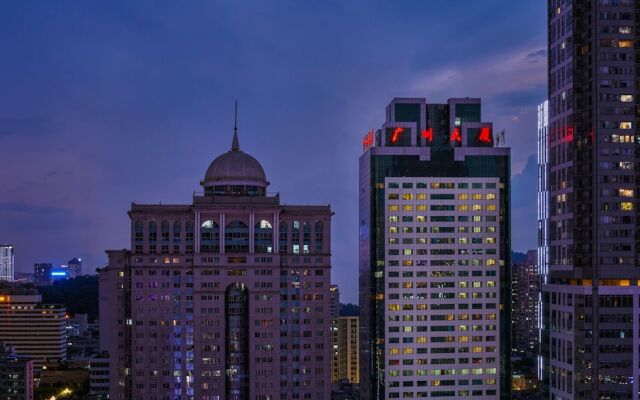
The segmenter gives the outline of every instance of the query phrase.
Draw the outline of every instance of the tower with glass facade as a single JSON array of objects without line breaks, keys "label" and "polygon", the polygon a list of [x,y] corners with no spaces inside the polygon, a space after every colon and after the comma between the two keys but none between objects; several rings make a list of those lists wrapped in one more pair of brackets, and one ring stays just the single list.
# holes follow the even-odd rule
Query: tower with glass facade
[{"label": "tower with glass facade", "polygon": [[508,399],[510,392],[510,275],[507,267],[510,263],[509,199],[510,195],[510,150],[502,145],[505,137],[493,130],[492,124],[481,120],[481,99],[451,99],[445,104],[432,104],[421,98],[396,98],[386,107],[386,120],[380,129],[370,131],[363,139],[363,153],[360,159],[359,223],[360,267],[360,377],[362,398],[375,399],[414,398],[455,398],[471,396],[484,399]]}]

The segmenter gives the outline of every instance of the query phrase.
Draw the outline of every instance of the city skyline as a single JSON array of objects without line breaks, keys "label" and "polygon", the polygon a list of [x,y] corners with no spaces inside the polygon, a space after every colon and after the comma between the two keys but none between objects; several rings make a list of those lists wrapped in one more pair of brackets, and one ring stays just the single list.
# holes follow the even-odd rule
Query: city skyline
[{"label": "city skyline", "polygon": [[[333,258],[335,283],[341,286],[344,302],[357,303],[357,163],[362,135],[384,116],[380,111],[394,97],[426,96],[430,104],[458,96],[482,97],[485,117],[507,133],[507,144],[513,148],[513,226],[535,227],[535,177],[536,105],[546,98],[546,43],[545,4],[468,1],[463,6],[438,1],[395,4],[213,5],[205,10],[159,4],[151,10],[143,5],[85,5],[69,8],[51,4],[30,8],[3,4],[0,49],[11,56],[0,79],[6,95],[0,99],[0,154],[7,163],[0,176],[6,186],[0,205],[0,241],[15,244],[17,272],[31,271],[35,262],[65,263],[72,254],[82,257],[86,274],[107,263],[104,249],[127,247],[126,212],[131,202],[185,203],[208,160],[226,148],[233,125],[233,101],[239,99],[239,124],[243,147],[264,165],[273,190],[292,203],[331,204],[335,217]],[[514,251],[536,248],[535,229],[513,230]],[[301,192],[311,179],[316,184]],[[291,175],[292,164],[300,174]]]}]

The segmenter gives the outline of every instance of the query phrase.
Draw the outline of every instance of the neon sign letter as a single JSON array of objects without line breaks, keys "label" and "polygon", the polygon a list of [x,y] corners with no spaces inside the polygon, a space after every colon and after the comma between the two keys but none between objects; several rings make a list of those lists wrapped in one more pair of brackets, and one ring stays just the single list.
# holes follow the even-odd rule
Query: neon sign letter
[{"label": "neon sign letter", "polygon": [[492,138],[491,131],[489,127],[482,127],[478,136],[478,141],[485,143],[492,143]]},{"label": "neon sign letter", "polygon": [[461,143],[462,140],[459,128],[457,127],[455,127],[451,134],[450,139],[451,142],[456,142],[456,141]]},{"label": "neon sign letter", "polygon": [[396,143],[398,140],[401,133],[403,132],[404,128],[400,127],[397,127],[394,131],[391,139],[392,143]]},{"label": "neon sign letter", "polygon": [[431,142],[433,141],[433,128],[429,128],[422,131],[422,137],[426,139]]}]

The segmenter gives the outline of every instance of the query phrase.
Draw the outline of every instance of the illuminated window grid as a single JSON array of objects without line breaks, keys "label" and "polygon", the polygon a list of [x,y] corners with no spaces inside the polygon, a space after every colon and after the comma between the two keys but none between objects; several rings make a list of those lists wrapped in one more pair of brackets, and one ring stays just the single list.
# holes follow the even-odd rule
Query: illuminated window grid
[{"label": "illuminated window grid", "polygon": [[[413,389],[417,388],[417,381],[428,381],[426,390],[437,389],[437,380],[448,379],[461,380],[483,379],[483,385],[472,385],[474,389],[499,389],[499,373],[489,374],[485,371],[499,371],[499,289],[498,285],[499,211],[499,180],[462,178],[454,179],[426,179],[386,178],[385,193],[388,205],[398,205],[397,210],[386,209],[385,228],[388,237],[385,241],[386,261],[386,345],[387,391],[402,391],[404,381],[414,381]],[[455,189],[431,189],[430,182],[445,180],[455,182]],[[435,347],[457,347],[456,353],[433,354],[430,350]],[[449,222],[430,221],[432,216],[454,215],[456,220]],[[430,249],[453,249],[454,255],[431,255]],[[453,358],[455,363],[432,365],[431,358]],[[453,310],[430,310],[431,304],[447,304],[455,306]],[[454,261],[455,266],[431,266],[433,260],[445,260]],[[442,233],[430,232],[432,227],[454,227],[454,232]],[[454,239],[451,244],[431,244],[431,238],[443,238]],[[430,315],[453,316],[453,321],[431,321]],[[455,272],[453,277],[433,277],[431,271]],[[431,282],[453,283],[453,288],[431,288]],[[433,193],[442,194],[454,194],[453,199],[430,199]],[[452,211],[431,210],[431,205],[454,206]],[[437,337],[453,337],[454,343],[433,342]],[[435,375],[436,370],[456,370],[454,375]],[[431,331],[432,327],[452,326],[454,331]],[[437,293],[454,298],[432,299],[430,295]],[[398,182],[399,189],[388,189],[388,182]],[[403,182],[413,182],[413,189],[402,188]],[[417,189],[416,182],[427,182],[427,188]],[[472,309],[472,302],[482,303],[483,309]],[[472,259],[482,260],[482,266],[472,266]],[[468,244],[459,244],[459,237],[468,237]],[[458,188],[459,181],[468,183],[469,188]],[[468,260],[469,266],[458,266],[459,260]],[[468,271],[469,276],[459,277],[457,271]],[[458,363],[459,358],[469,358],[469,364]],[[469,221],[458,221],[458,215],[468,216]],[[472,270],[482,271],[483,276],[472,276]],[[482,243],[472,243],[472,237],[482,238]],[[458,304],[469,304],[469,309],[458,309]],[[473,299],[473,293],[482,293],[482,299]],[[472,364],[472,358],[482,358],[483,362]],[[495,189],[486,189],[487,182],[495,184]],[[487,346],[496,347],[494,352],[486,353]],[[472,314],[481,315],[483,319],[474,321]],[[482,183],[482,188],[472,188],[472,183]],[[468,210],[460,211],[459,205],[469,205]],[[473,215],[482,216],[482,221],[473,221]],[[488,255],[486,249],[495,249],[496,254]],[[473,282],[480,282],[483,287],[473,288]],[[474,324],[480,326],[483,331],[473,331]],[[473,234],[473,227],[480,227],[480,233]],[[486,237],[494,237],[494,243],[487,243]],[[427,254],[418,254],[418,249],[427,249]],[[389,255],[389,250],[398,250],[398,255]],[[411,261],[413,266],[403,266],[403,261]],[[485,271],[494,271],[496,276],[487,276]],[[459,287],[461,282],[468,282],[468,288]],[[494,288],[486,287],[489,281],[495,282]],[[479,210],[473,211],[472,204],[479,204]],[[420,238],[426,238],[426,244],[418,244]],[[489,314],[495,314],[495,320],[487,320]],[[467,293],[467,299],[460,298],[459,293]],[[481,336],[481,341],[473,342],[474,336]],[[482,250],[482,254],[473,254],[473,249]],[[486,216],[493,216],[496,221],[487,221]],[[460,232],[459,227],[466,227],[469,232]],[[495,336],[495,341],[487,341],[487,336]],[[486,330],[491,324],[497,328],[492,331]],[[460,352],[462,347],[468,347],[468,353]],[[486,379],[495,379],[495,384],[487,383]],[[489,259],[495,260],[493,265],[486,265]],[[426,276],[417,276],[420,271],[427,272]],[[418,228],[427,228],[425,233],[418,232]],[[460,330],[461,325],[467,325],[467,331]],[[425,221],[418,221],[418,216],[425,216]],[[427,320],[418,320],[419,315],[424,315]],[[485,308],[489,302],[496,308]],[[389,221],[392,215],[397,216],[397,220]],[[493,227],[494,232],[487,232],[487,227]],[[403,221],[403,217],[411,217],[411,221]],[[403,243],[403,239],[411,239],[411,243]],[[418,353],[420,348],[426,349],[426,353]],[[403,276],[403,272],[412,273],[412,276]],[[403,228],[411,228],[409,232],[403,232]],[[412,254],[404,254],[404,250],[410,250]],[[467,250],[467,254],[460,254],[460,250]],[[419,331],[420,327],[426,327],[427,331]],[[390,227],[396,227],[395,232],[390,232]],[[486,363],[492,357],[495,363]],[[398,194],[390,199],[388,194]],[[483,375],[473,375],[481,370]],[[461,319],[466,313],[468,320]],[[397,239],[391,244],[389,238]],[[390,266],[395,261],[399,266]],[[399,276],[389,276],[395,272]]]}]

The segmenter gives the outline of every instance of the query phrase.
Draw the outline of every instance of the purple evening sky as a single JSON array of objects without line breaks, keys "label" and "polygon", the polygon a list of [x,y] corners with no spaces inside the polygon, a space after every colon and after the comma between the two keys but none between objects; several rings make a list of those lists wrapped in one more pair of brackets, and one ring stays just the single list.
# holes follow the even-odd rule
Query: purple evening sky
[{"label": "purple evening sky", "polygon": [[15,244],[17,271],[31,271],[34,262],[64,263],[75,255],[83,258],[87,273],[106,263],[104,249],[129,247],[127,210],[132,202],[188,203],[210,161],[230,147],[234,100],[240,100],[240,146],[263,164],[273,190],[288,204],[331,204],[335,214],[333,222],[333,282],[340,284],[343,302],[357,302],[357,161],[361,151],[361,136],[383,122],[384,108],[392,97],[426,96],[428,101],[443,102],[450,97],[483,97],[483,120],[494,122],[496,129],[506,129],[513,156],[513,250],[522,251],[535,247],[536,107],[546,96],[546,19],[544,2],[498,0],[292,1],[199,2],[146,1],[128,2],[2,2],[0,10],[0,241]]}]

